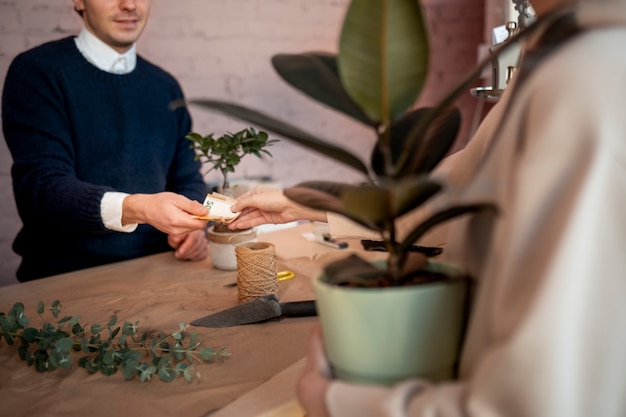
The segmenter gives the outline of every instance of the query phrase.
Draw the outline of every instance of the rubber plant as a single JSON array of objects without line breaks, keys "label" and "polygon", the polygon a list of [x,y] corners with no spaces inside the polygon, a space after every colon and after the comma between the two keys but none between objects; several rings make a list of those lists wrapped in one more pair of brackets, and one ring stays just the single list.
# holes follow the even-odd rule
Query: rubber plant
[{"label": "rubber plant", "polygon": [[354,273],[363,262],[352,257],[326,269],[335,276],[334,281],[359,280],[358,285],[366,286],[371,281],[377,287],[385,280],[387,285],[402,285],[415,272],[406,267],[413,244],[431,227],[458,216],[483,210],[496,210],[492,205],[463,205],[451,206],[418,224],[403,240],[398,240],[395,220],[431,199],[444,188],[428,175],[449,152],[458,133],[461,117],[454,103],[459,94],[468,90],[488,60],[471,72],[437,106],[415,109],[414,105],[422,90],[429,67],[429,46],[427,26],[420,2],[413,0],[352,0],[342,26],[337,54],[313,52],[274,55],[271,63],[282,79],[307,96],[370,127],[377,140],[368,164],[341,146],[341,139],[334,143],[262,112],[239,104],[209,99],[192,99],[189,104],[233,116],[271,131],[310,149],[319,152],[360,172],[365,180],[357,184],[317,181],[306,182],[284,190],[287,197],[306,206],[341,214],[366,227],[379,233],[389,255],[386,268]]}]

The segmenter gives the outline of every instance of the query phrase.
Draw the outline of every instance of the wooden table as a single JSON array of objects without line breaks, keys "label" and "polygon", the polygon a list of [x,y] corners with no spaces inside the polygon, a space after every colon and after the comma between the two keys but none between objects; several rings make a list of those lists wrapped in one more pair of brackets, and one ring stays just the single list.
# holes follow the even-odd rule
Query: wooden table
[{"label": "wooden table", "polygon": [[[21,416],[127,415],[132,417],[181,415],[188,416],[206,416],[213,410],[224,409],[212,415],[228,415],[228,407],[291,367],[298,366],[305,357],[311,325],[317,321],[316,317],[304,318],[289,318],[250,325],[216,329],[193,327],[203,339],[203,346],[225,347],[232,355],[224,362],[195,365],[202,377],[190,383],[181,378],[167,384],[157,379],[142,383],[137,379],[126,382],[120,373],[109,377],[90,373],[76,365],[46,373],[38,373],[19,358],[16,348],[0,341],[0,402],[2,409],[14,417]],[[195,319],[237,304],[237,288],[224,286],[236,281],[237,271],[221,271],[213,268],[209,259],[201,262],[182,262],[175,259],[170,252],[79,271],[30,282],[0,288],[0,311],[7,312],[15,302],[23,302],[32,325],[39,326],[36,307],[39,300],[48,305],[59,299],[63,306],[62,315],[81,315],[83,323],[106,323],[114,313],[120,321],[139,321],[139,330],[151,328],[168,332],[177,330],[180,322],[188,323]],[[258,240],[274,243],[276,247],[278,270],[289,269],[295,273],[295,279],[279,282],[278,298],[282,301],[294,301],[314,299],[310,281],[328,261],[360,249],[357,242],[351,242],[348,250],[339,250],[308,241],[303,236],[311,231],[313,224],[307,223],[290,228],[259,235]],[[293,370],[281,386],[274,387],[276,398],[294,398]],[[261,406],[251,416],[266,413]]]}]

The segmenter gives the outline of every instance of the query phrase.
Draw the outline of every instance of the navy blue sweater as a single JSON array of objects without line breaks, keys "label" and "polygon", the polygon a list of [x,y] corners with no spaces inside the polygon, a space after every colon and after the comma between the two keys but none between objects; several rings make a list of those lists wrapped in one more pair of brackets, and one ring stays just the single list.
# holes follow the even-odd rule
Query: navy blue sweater
[{"label": "navy blue sweater", "polygon": [[139,193],[176,192],[198,201],[204,201],[205,186],[190,143],[184,137],[191,129],[190,115],[184,107],[172,112],[167,106],[174,100],[184,98],[181,88],[172,76],[138,56],[136,69],[127,75],[110,74],[91,65],[78,51],[73,36],[42,45],[21,54],[11,63],[5,82],[2,99],[2,118],[4,135],[13,158],[12,175],[15,198],[23,226],[13,245],[14,251],[23,257],[17,277],[22,281],[170,250],[166,235],[147,225],[140,225],[134,233],[115,232],[105,228],[101,219],[100,204],[103,194],[108,191]]}]

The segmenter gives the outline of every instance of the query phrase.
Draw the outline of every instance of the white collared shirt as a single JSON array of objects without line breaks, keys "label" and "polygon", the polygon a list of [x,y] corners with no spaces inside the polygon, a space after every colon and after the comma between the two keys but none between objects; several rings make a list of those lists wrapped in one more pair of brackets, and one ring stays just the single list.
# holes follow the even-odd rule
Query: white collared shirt
[{"label": "white collared shirt", "polygon": [[[103,71],[116,74],[127,74],[133,71],[136,65],[136,47],[135,43],[125,54],[120,54],[102,41],[84,27],[75,39],[76,46],[83,56],[92,64]],[[132,232],[137,229],[137,224],[122,225],[123,201],[130,194],[119,192],[106,192],[103,196],[100,207],[101,211],[101,216],[105,227],[112,230],[122,232]]]},{"label": "white collared shirt", "polygon": [[83,28],[80,33],[75,39],[76,45],[83,56],[91,63],[98,68],[104,71],[117,74],[126,74],[133,71],[136,65],[136,46],[135,44],[127,51],[122,55],[94,35],[85,28]]}]

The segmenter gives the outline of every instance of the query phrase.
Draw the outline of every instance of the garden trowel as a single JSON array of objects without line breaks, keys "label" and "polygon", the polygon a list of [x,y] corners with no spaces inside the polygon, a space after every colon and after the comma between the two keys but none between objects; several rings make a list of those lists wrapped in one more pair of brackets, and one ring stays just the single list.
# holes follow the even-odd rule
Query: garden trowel
[{"label": "garden trowel", "polygon": [[301,301],[295,302],[279,302],[277,296],[272,294],[264,296],[258,298],[201,318],[192,321],[190,325],[209,327],[228,327],[265,321],[273,318],[284,317],[298,317],[313,316],[317,315],[316,305],[314,300]]}]

